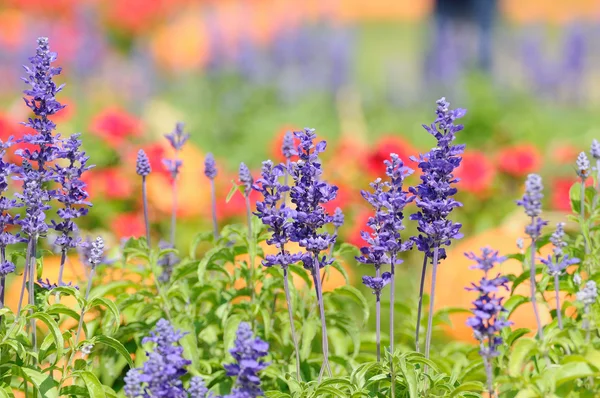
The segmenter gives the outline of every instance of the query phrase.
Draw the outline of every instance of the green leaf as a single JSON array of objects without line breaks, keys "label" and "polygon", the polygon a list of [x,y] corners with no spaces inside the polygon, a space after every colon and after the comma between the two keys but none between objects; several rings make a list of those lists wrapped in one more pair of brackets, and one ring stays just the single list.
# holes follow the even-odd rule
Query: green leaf
[{"label": "green leaf", "polygon": [[131,368],[134,368],[135,366],[132,359],[130,354],[121,342],[112,337],[104,335],[96,335],[92,340],[97,343],[100,343],[107,346],[112,348],[122,355],[125,360],[126,360]]},{"label": "green leaf", "polygon": [[525,363],[526,359],[530,357],[537,346],[537,342],[531,338],[522,338],[515,343],[515,344],[509,358],[508,368],[508,372],[510,376],[515,377],[519,376],[522,372],[523,367]]},{"label": "green leaf", "polygon": [[505,309],[508,311],[507,316],[507,318],[510,318],[510,315],[521,305],[529,301],[529,298],[521,295],[511,295],[511,296],[504,304]]},{"label": "green leaf", "polygon": [[302,326],[301,333],[301,345],[300,352],[301,358],[306,360],[310,355],[312,351],[312,342],[317,334],[320,323],[314,319],[306,320]]},{"label": "green leaf", "polygon": [[485,389],[484,388],[483,384],[479,382],[465,382],[467,383],[463,383],[452,391],[449,396],[450,397],[454,397],[460,394],[460,393],[469,391],[470,392],[481,392]]},{"label": "green leaf", "polygon": [[401,357],[400,360],[400,369],[405,379],[405,381],[408,387],[409,393],[409,398],[418,398],[418,385],[417,378],[414,367],[407,366],[405,358]]},{"label": "green leaf", "polygon": [[204,242],[208,242],[212,240],[213,238],[213,232],[209,231],[203,231],[198,233],[194,236],[194,237],[190,246],[190,248],[189,255],[192,260],[196,260],[196,255],[197,249],[200,243]]},{"label": "green leaf", "polygon": [[335,261],[329,266],[337,270],[344,278],[346,284],[350,284],[350,279],[348,274],[345,268],[339,261]]},{"label": "green leaf", "polygon": [[22,375],[24,379],[25,379],[34,385],[39,391],[44,398],[59,398],[58,389],[59,385],[51,376],[44,374],[34,369],[28,368],[29,367],[13,366],[13,373]]},{"label": "green leaf", "polygon": [[571,362],[562,365],[556,373],[555,378],[556,387],[557,386],[576,379],[580,379],[597,375],[590,367],[587,363],[583,362]]},{"label": "green leaf", "polygon": [[95,375],[89,371],[78,371],[73,374],[80,377],[84,382],[89,393],[90,398],[106,398],[106,395],[103,386]]},{"label": "green leaf", "polygon": [[87,304],[87,310],[100,305],[105,306],[109,310],[112,315],[114,319],[113,334],[118,329],[120,322],[120,316],[119,311],[114,302],[106,298],[102,297],[96,297]]},{"label": "green leaf", "polygon": [[55,343],[56,349],[56,354],[54,364],[59,360],[63,358],[64,344],[64,339],[59,327],[55,320],[50,316],[45,313],[37,312],[27,317],[29,319],[35,318],[45,323],[53,337]]},{"label": "green leaf", "polygon": [[7,392],[3,389],[0,389],[0,398],[10,398],[10,397]]},{"label": "green leaf", "polygon": [[233,196],[237,191],[241,190],[242,187],[237,184],[236,181],[232,180],[232,186],[226,198],[226,203],[230,203],[229,202]]},{"label": "green leaf", "polygon": [[235,338],[236,333],[240,323],[241,323],[242,319],[241,315],[236,314],[229,316],[225,322],[223,335],[224,341],[224,347],[228,350],[232,345]]},{"label": "green leaf", "polygon": [[328,294],[334,294],[344,296],[351,298],[354,302],[360,306],[362,311],[362,323],[365,324],[368,322],[369,316],[369,307],[368,303],[366,299],[360,291],[356,288],[350,285],[345,285],[335,289],[335,290]]},{"label": "green leaf", "polygon": [[60,396],[73,396],[71,395],[89,397],[89,394],[87,388],[82,386],[75,385],[71,385],[69,386],[65,386],[61,388],[60,392]]}]

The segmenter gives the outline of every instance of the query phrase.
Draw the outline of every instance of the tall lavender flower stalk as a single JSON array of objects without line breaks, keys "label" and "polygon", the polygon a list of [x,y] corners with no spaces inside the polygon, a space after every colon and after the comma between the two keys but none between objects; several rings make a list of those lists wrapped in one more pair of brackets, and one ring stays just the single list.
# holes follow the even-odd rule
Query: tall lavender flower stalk
[{"label": "tall lavender flower stalk", "polygon": [[296,367],[297,379],[301,381],[299,348],[296,334],[289,285],[289,265],[299,262],[301,258],[301,253],[291,253],[284,247],[290,240],[291,225],[290,216],[294,213],[283,201],[283,194],[289,191],[289,187],[280,183],[279,180],[286,172],[283,164],[275,165],[269,160],[262,163],[261,176],[252,187],[263,195],[263,200],[256,201],[256,210],[255,215],[267,226],[272,234],[267,243],[274,246],[278,249],[278,253],[274,255],[267,255],[262,264],[267,267],[276,266],[281,266],[283,274],[284,289],[288,311],[291,333],[296,359]]},{"label": "tall lavender flower stalk", "polygon": [[[99,235],[91,245],[90,256],[88,260],[91,267],[90,273],[88,277],[88,282],[85,297],[85,301],[88,301],[90,292],[91,290],[96,268],[102,261],[104,257],[104,251],[105,245],[103,240]],[[83,324],[85,312],[85,304],[81,309],[79,321],[75,339],[75,343],[70,354],[69,360],[67,362],[67,366],[69,366],[75,354],[75,350],[78,345]]]},{"label": "tall lavender flower stalk", "polygon": [[516,203],[525,209],[525,213],[530,217],[530,223],[525,230],[526,234],[530,236],[531,240],[530,255],[530,297],[533,308],[536,321],[538,328],[538,335],[541,340],[543,337],[543,330],[536,302],[536,267],[535,263],[536,247],[536,243],[541,235],[541,230],[547,223],[539,217],[542,211],[543,185],[541,177],[536,174],[529,174],[525,184],[525,192],[523,198]]},{"label": "tall lavender flower stalk", "polygon": [[[18,233],[16,235],[9,232],[8,228],[17,224],[19,215],[12,216],[9,211],[21,206],[17,201],[6,196],[6,192],[8,188],[8,180],[11,174],[17,173],[20,169],[15,165],[5,161],[6,150],[14,143],[11,136],[6,142],[0,142],[0,309],[4,307],[4,303],[6,283],[6,276],[15,271],[15,264],[6,258],[6,250],[7,246],[20,242],[20,237]],[[0,322],[2,318],[0,315]]]},{"label": "tall lavender flower stalk", "polygon": [[[19,178],[23,181],[24,187],[23,194],[19,196],[26,208],[26,215],[19,223],[28,241],[28,251],[26,257],[26,266],[29,270],[24,273],[24,280],[29,275],[29,303],[34,306],[34,284],[36,269],[36,255],[38,237],[45,236],[48,226],[45,221],[45,212],[51,207],[47,205],[51,198],[51,193],[44,188],[44,184],[55,179],[54,171],[47,166],[60,155],[58,146],[60,139],[58,135],[52,135],[57,126],[48,118],[66,107],[56,100],[56,94],[62,90],[63,86],[57,86],[52,79],[61,72],[61,68],[51,66],[57,57],[56,53],[50,51],[47,37],[42,37],[37,40],[38,45],[35,56],[29,58],[31,66],[24,66],[26,77],[22,78],[31,88],[23,91],[26,97],[24,101],[34,114],[24,125],[33,129],[35,133],[25,135],[20,142],[37,146],[34,150],[26,149],[15,152],[23,158],[23,166]],[[35,351],[37,350],[36,331],[36,322],[33,318],[31,322],[32,334],[32,343]],[[23,285],[19,306],[19,314],[22,305]],[[37,163],[37,168],[32,167],[32,163]]]},{"label": "tall lavender flower stalk", "polygon": [[[287,132],[284,136],[281,149],[284,156],[286,160],[286,172],[284,176],[284,185],[288,187],[289,181],[288,182],[289,174],[287,171],[289,169],[292,156],[296,155],[296,151],[294,147],[294,138],[292,132]],[[284,192],[283,197],[283,202],[285,203],[287,199],[287,192]]]},{"label": "tall lavender flower stalk", "polygon": [[173,159],[163,159],[163,163],[168,171],[170,172],[172,180],[172,202],[171,229],[170,239],[171,247],[174,247],[175,243],[176,229],[176,218],[178,202],[177,187],[177,180],[182,162],[179,158],[179,153],[182,149],[184,145],[190,137],[190,134],[183,132],[184,124],[178,121],[173,131],[165,136],[174,150],[175,154]]},{"label": "tall lavender flower stalk", "polygon": [[321,180],[322,169],[319,156],[326,148],[326,141],[321,141],[316,144],[312,142],[317,138],[314,129],[306,128],[293,134],[301,141],[297,148],[298,160],[291,163],[288,171],[294,182],[290,192],[291,201],[295,206],[294,211],[291,215],[293,221],[290,234],[291,239],[305,249],[302,259],[304,267],[312,273],[320,314],[322,330],[322,343],[324,359],[319,376],[320,381],[325,370],[332,376],[329,360],[328,340],[320,274],[321,268],[334,262],[326,256],[320,257],[320,253],[327,250],[336,241],[336,236],[330,234],[322,229],[334,219],[325,210],[322,205],[336,198],[337,188]]},{"label": "tall lavender flower stalk", "polygon": [[549,275],[553,276],[554,281],[557,319],[559,327],[562,331],[563,328],[562,317],[562,312],[560,304],[559,291],[559,278],[560,276],[568,266],[579,263],[579,258],[571,258],[563,253],[563,249],[568,245],[564,240],[565,233],[564,230],[565,223],[561,222],[556,224],[556,230],[551,236],[550,240],[554,247],[553,250],[553,255],[541,259],[542,263],[547,266]]},{"label": "tall lavender flower stalk", "polygon": [[594,139],[591,145],[590,153],[595,160],[596,164],[595,163],[596,179],[596,191],[593,200],[592,212],[595,209],[598,201],[598,195],[600,191],[600,142]]},{"label": "tall lavender flower stalk", "polygon": [[54,166],[55,179],[60,184],[54,195],[63,206],[57,213],[60,219],[58,223],[52,220],[51,227],[60,234],[55,241],[55,245],[61,248],[61,260],[58,279],[58,286],[63,286],[63,273],[68,250],[77,248],[82,242],[81,238],[77,237],[78,228],[75,220],[86,215],[91,205],[87,200],[89,196],[86,190],[86,185],[81,178],[84,172],[94,167],[87,165],[89,158],[84,152],[80,150],[81,142],[79,138],[80,134],[74,134],[68,139],[63,141],[58,156],[69,163],[65,166],[58,164]]},{"label": "tall lavender flower stalk", "polygon": [[[339,230],[343,225],[345,220],[344,213],[338,206],[334,212],[332,220],[332,224],[334,225],[334,235],[338,236]],[[336,244],[332,244],[329,248],[328,257],[333,258],[333,253],[335,245]],[[327,270],[322,274],[321,281],[321,285],[324,285],[326,276],[328,275]]]},{"label": "tall lavender flower stalk", "polygon": [[452,197],[458,192],[453,185],[459,181],[454,177],[453,172],[460,164],[465,145],[453,145],[455,134],[463,129],[463,125],[455,125],[454,121],[464,116],[467,110],[461,109],[449,110],[449,104],[444,97],[437,101],[436,120],[430,126],[424,125],[425,130],[437,139],[437,145],[428,154],[420,156],[418,167],[422,170],[420,185],[410,188],[410,192],[416,196],[416,204],[419,209],[417,213],[411,215],[410,219],[418,221],[418,230],[420,234],[413,239],[418,249],[424,253],[424,259],[420,287],[419,301],[415,339],[416,348],[419,352],[419,336],[422,301],[427,264],[431,260],[433,269],[428,320],[428,326],[425,345],[425,355],[429,359],[437,270],[439,260],[446,258],[446,252],[442,246],[449,246],[452,239],[458,239],[463,236],[460,232],[461,224],[447,219],[453,209],[463,205]]},{"label": "tall lavender flower stalk", "polygon": [[586,334],[586,343],[589,343],[591,331],[590,330],[590,316],[591,306],[597,301],[598,293],[596,282],[592,280],[588,280],[585,285],[576,294],[576,299],[584,305],[584,316],[585,318],[582,326]]},{"label": "tall lavender flower stalk", "polygon": [[210,180],[211,188],[212,217],[213,225],[213,233],[216,241],[219,237],[219,232],[217,219],[216,198],[216,193],[215,182],[214,180],[217,175],[217,171],[216,164],[214,157],[211,153],[207,153],[205,160],[205,166],[204,173],[206,177]]},{"label": "tall lavender flower stalk", "polygon": [[507,258],[498,256],[498,252],[487,248],[482,248],[480,257],[471,252],[464,255],[469,259],[475,261],[475,265],[470,268],[482,270],[485,274],[478,284],[472,283],[472,287],[467,287],[466,290],[479,292],[479,297],[474,301],[473,316],[467,319],[467,325],[472,328],[476,339],[480,342],[480,353],[484,362],[487,379],[487,386],[490,397],[496,397],[493,382],[492,361],[495,356],[500,355],[497,349],[503,342],[499,331],[513,323],[506,321],[502,314],[508,311],[502,305],[502,298],[495,295],[500,287],[507,289],[508,278],[498,275],[490,279],[489,272],[495,265],[503,262]]},{"label": "tall lavender flower stalk", "polygon": [[150,231],[148,209],[147,196],[146,183],[147,177],[151,172],[151,165],[149,160],[145,152],[141,148],[138,152],[136,162],[136,173],[142,177],[142,196],[144,216],[146,233],[146,238],[148,247],[151,247],[150,236]]},{"label": "tall lavender flower stalk", "polygon": [[[585,183],[590,174],[590,163],[585,152],[581,152],[578,156],[576,162],[577,170],[577,174],[580,179],[580,213],[581,223],[585,223],[585,204],[586,200],[585,193]],[[584,250],[586,254],[589,254],[590,245],[584,233]]]}]

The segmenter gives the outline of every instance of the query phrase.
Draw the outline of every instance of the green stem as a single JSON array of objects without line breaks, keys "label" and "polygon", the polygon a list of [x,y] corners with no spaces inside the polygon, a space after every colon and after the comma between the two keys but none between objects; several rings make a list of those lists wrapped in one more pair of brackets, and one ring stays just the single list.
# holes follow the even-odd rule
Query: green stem
[{"label": "green stem", "polygon": [[424,287],[426,275],[427,263],[428,256],[425,253],[423,262],[422,269],[420,284],[417,317],[415,337],[415,341],[416,351],[420,353],[420,344],[419,340],[420,336],[420,328],[422,312],[422,307],[424,291]]},{"label": "green stem", "polygon": [[[532,304],[538,330],[538,336],[540,340],[543,340],[543,330],[537,306],[536,299],[536,267],[535,263],[536,245],[536,240],[532,239],[530,251],[530,296]],[[532,223],[534,222],[532,217]]]},{"label": "green stem", "polygon": [[425,344],[425,355],[428,360],[430,357],[430,349],[432,333],[433,323],[434,308],[435,292],[437,271],[439,255],[439,249],[437,245],[434,248],[433,257],[432,276],[432,280],[430,301],[430,305],[428,317],[428,325]]}]

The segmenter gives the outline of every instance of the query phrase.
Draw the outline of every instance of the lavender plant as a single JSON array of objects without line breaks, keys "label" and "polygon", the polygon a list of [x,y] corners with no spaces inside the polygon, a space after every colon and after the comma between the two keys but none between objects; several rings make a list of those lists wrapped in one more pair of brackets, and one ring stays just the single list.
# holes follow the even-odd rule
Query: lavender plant
[{"label": "lavender plant", "polygon": [[433,267],[427,333],[425,345],[425,355],[429,359],[437,269],[439,261],[446,258],[446,253],[443,246],[449,246],[452,239],[459,239],[463,235],[459,232],[462,224],[451,221],[448,217],[453,209],[462,205],[452,197],[458,192],[454,186],[458,181],[454,176],[453,172],[460,164],[465,145],[453,145],[455,134],[463,129],[463,125],[455,125],[454,121],[464,116],[467,111],[459,108],[452,111],[444,97],[437,101],[436,119],[430,126],[424,125],[425,130],[437,140],[437,145],[429,153],[420,156],[418,167],[422,170],[421,182],[417,187],[410,187],[409,191],[416,196],[416,204],[419,209],[417,213],[411,215],[411,220],[417,220],[419,235],[413,238],[418,250],[424,253],[424,260],[422,269],[416,327],[415,342],[418,352],[419,348],[419,333],[422,301],[427,264],[431,261]]},{"label": "lavender plant", "polygon": [[150,236],[150,228],[149,223],[148,208],[146,187],[146,183],[147,177],[151,172],[151,167],[150,162],[145,152],[141,148],[138,152],[136,162],[136,173],[142,177],[142,196],[144,216],[145,225],[146,233],[146,238],[148,246],[151,247]]},{"label": "lavender plant", "polygon": [[536,321],[538,328],[538,337],[543,340],[543,330],[536,302],[536,292],[537,288],[536,277],[536,243],[541,235],[541,230],[548,223],[539,217],[542,211],[543,185],[541,177],[536,174],[529,174],[525,184],[525,193],[521,200],[517,201],[518,205],[524,208],[526,215],[530,217],[530,222],[525,230],[526,234],[531,238],[530,255],[530,298],[533,308]]},{"label": "lavender plant", "polygon": [[292,222],[290,229],[290,240],[297,243],[306,250],[302,257],[303,266],[311,272],[315,288],[320,313],[322,332],[323,364],[319,376],[320,381],[325,370],[332,376],[329,360],[327,332],[320,274],[320,269],[332,263],[332,259],[327,258],[327,255],[320,257],[320,253],[327,250],[336,241],[336,236],[323,231],[323,227],[332,222],[334,218],[326,213],[323,205],[336,197],[338,188],[327,183],[320,178],[322,171],[319,154],[325,151],[327,142],[321,141],[314,145],[315,136],[314,129],[305,128],[303,131],[295,132],[295,136],[300,140],[297,150],[299,160],[290,164],[288,171],[294,182],[290,192],[291,202],[296,206],[291,214]]},{"label": "lavender plant", "polygon": [[481,256],[472,253],[465,253],[466,257],[476,263],[470,268],[482,270],[484,275],[478,284],[472,284],[472,288],[467,286],[466,290],[478,292],[479,296],[473,303],[473,317],[468,318],[467,325],[473,329],[475,338],[479,341],[480,347],[479,353],[483,358],[487,381],[487,387],[490,397],[495,397],[496,395],[493,383],[492,361],[494,357],[499,355],[498,348],[504,342],[499,332],[513,323],[504,319],[503,313],[508,312],[502,305],[502,298],[497,297],[496,293],[500,287],[507,289],[508,278],[498,275],[491,279],[489,273],[494,266],[503,262],[507,258],[499,256],[498,252],[486,247],[481,250]]},{"label": "lavender plant", "polygon": [[583,313],[584,321],[582,327],[585,332],[585,341],[589,344],[591,335],[590,316],[591,306],[597,302],[598,292],[596,282],[592,280],[588,280],[584,286],[577,292],[576,297],[579,302],[583,304],[584,308],[584,315]]},{"label": "lavender plant", "polygon": [[[291,132],[287,132],[284,136],[282,143],[282,146],[281,150],[283,155],[285,159],[285,168],[286,172],[284,176],[284,185],[288,186],[289,181],[288,180],[289,174],[287,171],[289,170],[291,159],[293,156],[297,154],[294,145],[294,137]],[[283,197],[283,201],[285,204],[286,200],[287,192],[284,192]]]},{"label": "lavender plant", "polygon": [[255,214],[269,230],[271,237],[267,239],[267,243],[276,247],[279,253],[273,255],[267,255],[262,264],[267,267],[280,266],[283,271],[283,281],[292,339],[296,358],[296,379],[301,380],[300,369],[300,357],[295,328],[289,282],[289,266],[300,261],[301,253],[290,253],[285,247],[289,243],[292,224],[289,219],[293,212],[283,201],[283,194],[289,191],[289,187],[280,183],[278,179],[286,173],[283,164],[275,165],[269,160],[262,163],[261,177],[252,187],[264,196],[262,201],[257,201]]},{"label": "lavender plant", "polygon": [[211,188],[212,217],[213,225],[213,233],[215,240],[219,238],[219,232],[217,219],[216,202],[216,193],[215,184],[214,180],[217,175],[217,171],[216,164],[214,157],[211,152],[206,155],[204,166],[205,164],[204,172],[205,176],[210,180]]}]

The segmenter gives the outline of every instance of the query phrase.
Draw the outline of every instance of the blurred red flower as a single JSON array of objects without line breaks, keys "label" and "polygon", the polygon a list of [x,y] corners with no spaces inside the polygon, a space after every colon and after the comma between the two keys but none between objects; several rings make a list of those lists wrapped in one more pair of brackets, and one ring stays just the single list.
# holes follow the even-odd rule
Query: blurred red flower
[{"label": "blurred red flower", "polygon": [[[272,142],[271,147],[271,153],[274,162],[283,162],[286,160],[282,153],[282,146],[284,137],[288,131],[289,132],[299,131],[300,129],[294,126],[288,125],[283,125],[279,130],[275,138]],[[298,147],[300,140],[294,136],[294,147]],[[294,156],[290,159],[293,161],[297,160],[297,156]]]},{"label": "blurred red flower", "polygon": [[384,160],[390,159],[390,153],[396,153],[404,163],[405,165],[414,169],[416,168],[416,162],[411,161],[409,157],[413,156],[417,157],[420,152],[402,137],[394,136],[385,136],[380,138],[373,149],[369,153],[366,158],[366,163],[367,171],[373,176],[378,177],[382,177],[385,172]]},{"label": "blurred red flower", "polygon": [[353,203],[359,195],[358,190],[348,186],[334,182],[329,182],[333,185],[338,186],[337,194],[335,199],[329,202],[324,204],[323,206],[328,213],[332,215],[337,207],[343,210],[347,208],[349,204]]},{"label": "blurred red flower", "polygon": [[568,212],[571,210],[570,195],[569,195],[571,186],[578,181],[574,178],[564,177],[559,177],[552,180],[551,199],[552,208],[556,210]]},{"label": "blurred red flower", "polygon": [[87,183],[88,191],[91,199],[101,194],[106,199],[113,199],[120,200],[130,198],[133,193],[134,187],[126,174],[120,168],[106,168],[97,170],[93,169],[83,175],[83,180]]},{"label": "blurred red flower", "polygon": [[485,194],[491,187],[494,179],[496,175],[496,171],[493,164],[483,152],[475,151],[468,151],[463,154],[462,161],[455,174],[460,180],[458,183],[458,188],[467,192],[479,195]]},{"label": "blurred red flower", "polygon": [[132,171],[135,169],[135,165],[137,160],[137,156],[139,149],[143,149],[149,159],[151,167],[151,173],[154,174],[158,173],[163,174],[168,177],[170,177],[170,173],[166,169],[162,161],[164,159],[173,155],[167,154],[166,140],[165,143],[157,142],[146,144],[138,148],[133,148],[127,156],[127,162]]},{"label": "blurred red flower", "polygon": [[497,165],[500,170],[505,173],[515,177],[522,177],[530,173],[538,171],[541,166],[542,158],[538,148],[531,144],[519,144],[504,148],[497,154]]},{"label": "blurred red flower", "polygon": [[361,235],[361,231],[371,232],[370,228],[366,225],[368,220],[372,216],[372,212],[365,207],[355,214],[352,220],[351,227],[347,233],[347,242],[360,248],[366,245],[366,242],[362,239]]},{"label": "blurred red flower", "polygon": [[133,136],[140,136],[142,133],[142,128],[141,121],[137,118],[116,107],[111,107],[103,111],[93,119],[90,127],[90,131],[106,141],[112,148],[118,148],[126,138]]},{"label": "blurred red flower", "polygon": [[145,227],[143,215],[139,213],[121,213],[114,217],[111,222],[111,228],[116,237],[120,239],[122,238],[139,237],[145,235]]},{"label": "blurred red flower", "polygon": [[571,144],[562,142],[563,143],[557,143],[551,152],[551,156],[554,161],[559,165],[567,165],[574,164],[576,159],[581,150]]}]

